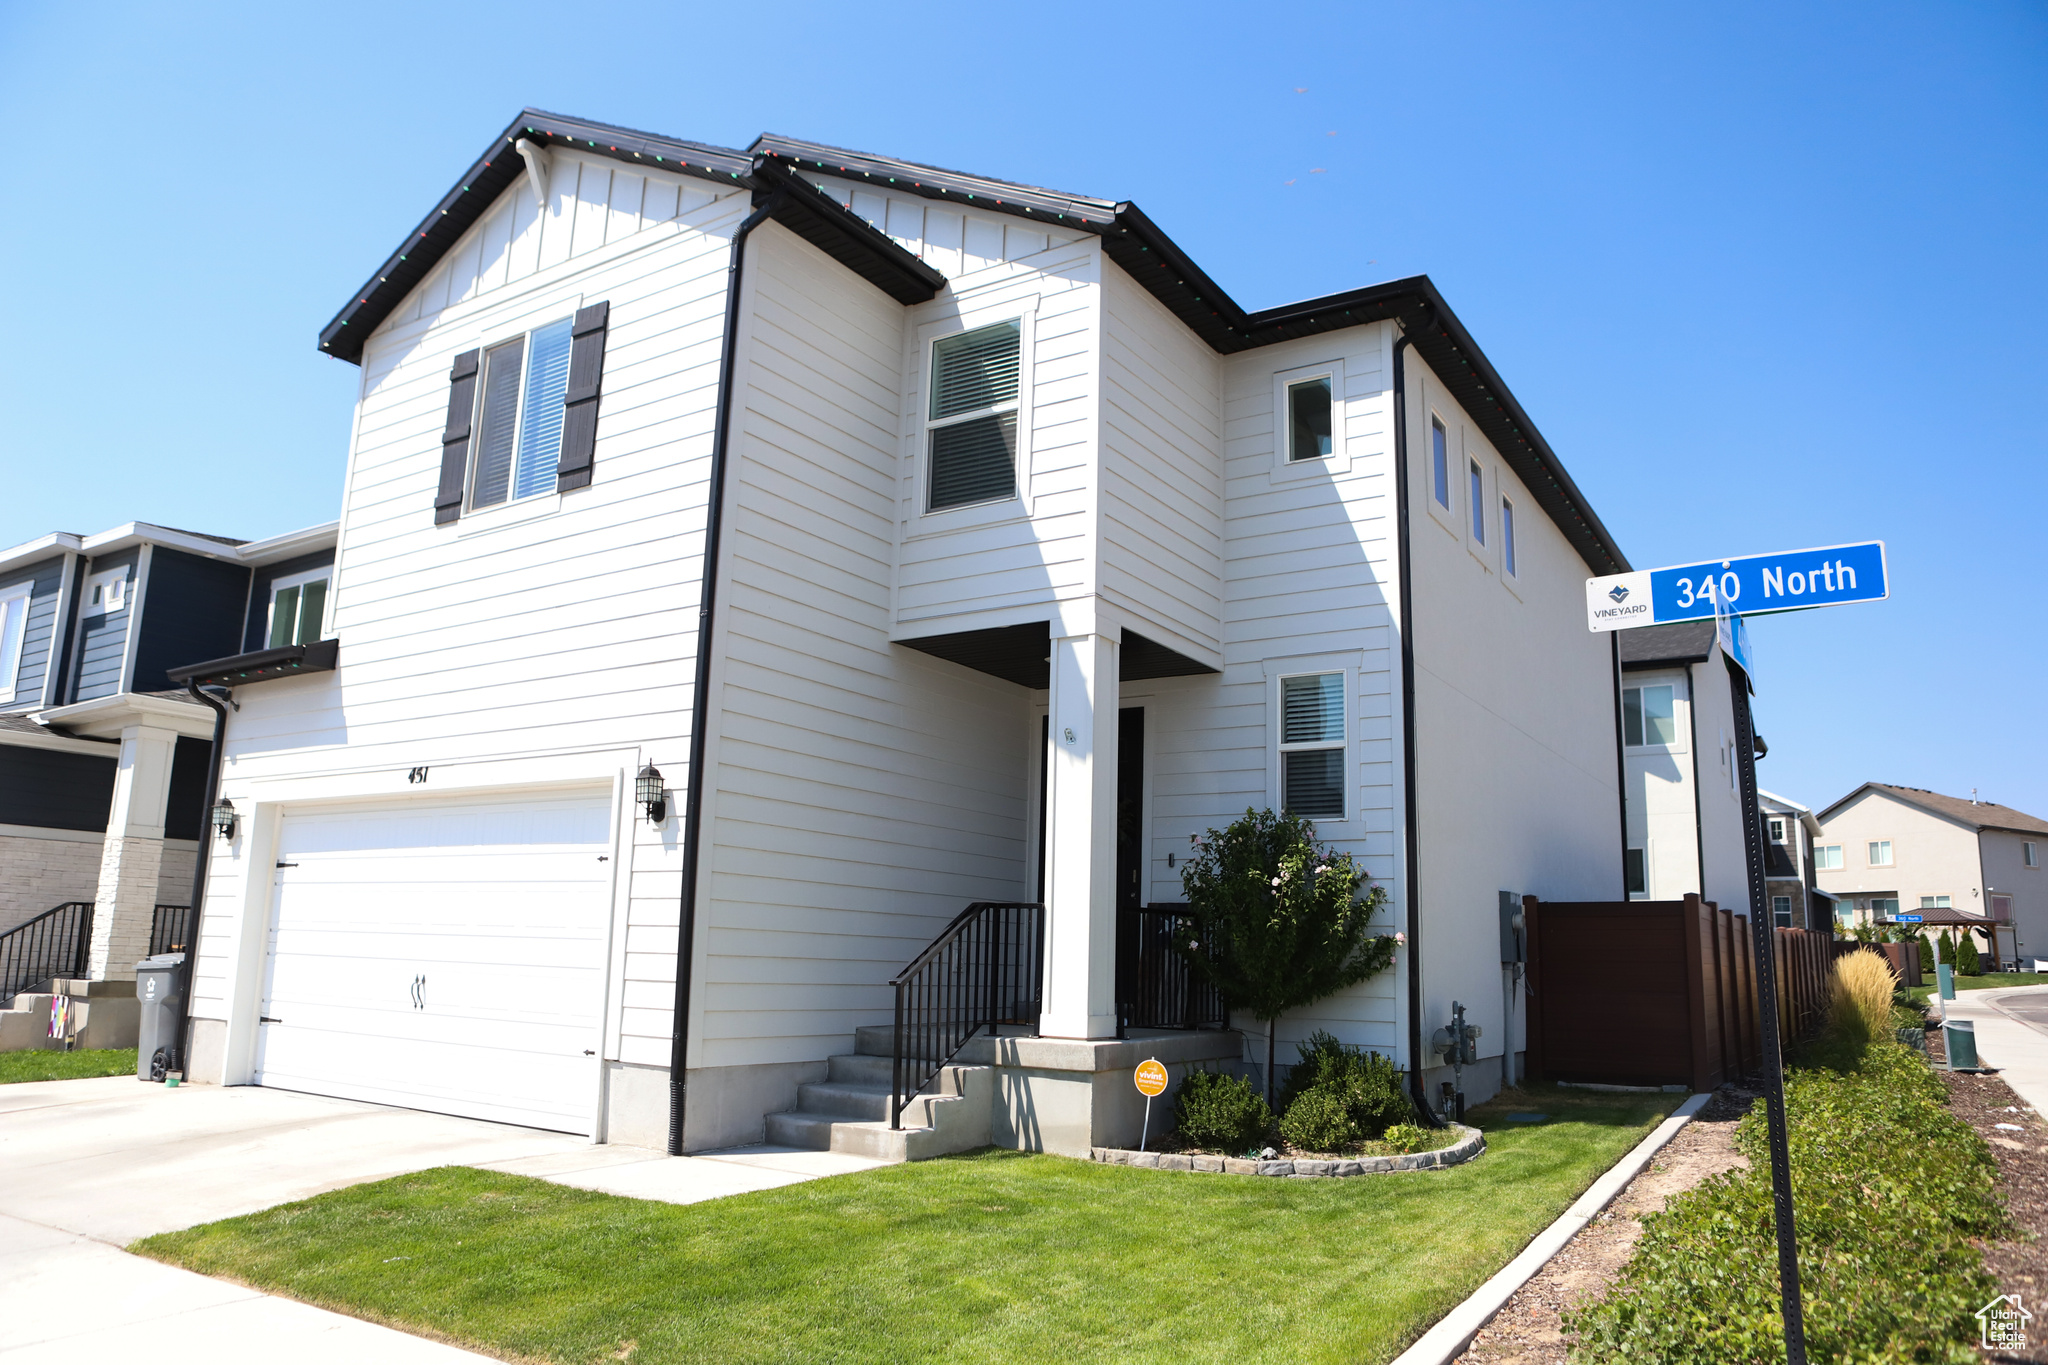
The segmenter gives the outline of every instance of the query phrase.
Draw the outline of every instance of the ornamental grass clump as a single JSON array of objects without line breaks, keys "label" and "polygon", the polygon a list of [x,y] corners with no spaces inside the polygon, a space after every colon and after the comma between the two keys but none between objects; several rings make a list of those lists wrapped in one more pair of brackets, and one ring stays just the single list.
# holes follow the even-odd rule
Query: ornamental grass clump
[{"label": "ornamental grass clump", "polygon": [[[1788,1139],[1809,1357],[1815,1361],[1960,1362],[1977,1360],[1975,1310],[1999,1292],[1973,1239],[1996,1239],[2010,1230],[1995,1188],[1997,1169],[1985,1141],[1947,1109],[1945,1086],[1914,1053],[1879,1039],[1849,1069],[1808,1068],[1787,1076]],[[1607,1299],[1567,1315],[1566,1326],[1581,1337],[1572,1359],[1582,1362],[1667,1362],[1671,1365],[1743,1365],[1784,1360],[1765,1110],[1759,1103],[1737,1128],[1736,1144],[1751,1166],[1717,1175],[1645,1218],[1636,1250]]]},{"label": "ornamental grass clump", "polygon": [[1242,1077],[1194,1070],[1183,1079],[1175,1100],[1176,1128],[1182,1140],[1190,1146],[1218,1150],[1234,1155],[1259,1146],[1274,1122],[1270,1108],[1250,1083]]},{"label": "ornamental grass clump", "polygon": [[1384,887],[1372,886],[1353,858],[1316,843],[1312,823],[1292,814],[1250,810],[1223,831],[1212,829],[1198,839],[1181,877],[1190,910],[1176,931],[1174,947],[1196,975],[1217,987],[1230,1007],[1246,1010],[1267,1024],[1267,1100],[1273,1096],[1273,1022],[1288,1010],[1306,1006],[1384,971],[1394,960],[1397,935],[1374,935],[1369,925],[1387,901]]},{"label": "ornamental grass clump", "polygon": [[1855,1066],[1875,1040],[1893,1038],[1892,1011],[1897,978],[1886,960],[1876,952],[1855,951],[1836,959],[1830,971],[1830,1000],[1825,1026],[1811,1048],[1814,1060],[1842,1069]]}]

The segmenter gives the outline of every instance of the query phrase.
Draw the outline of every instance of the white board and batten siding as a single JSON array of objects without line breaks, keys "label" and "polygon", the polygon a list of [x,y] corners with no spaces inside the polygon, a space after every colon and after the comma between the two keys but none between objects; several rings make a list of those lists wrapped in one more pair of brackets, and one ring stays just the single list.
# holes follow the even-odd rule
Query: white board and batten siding
[{"label": "white board and batten siding", "polygon": [[[338,673],[245,689],[228,738],[224,793],[243,802],[318,800],[324,783],[360,786],[373,775],[428,769],[426,791],[461,788],[485,768],[516,785],[516,762],[545,756],[614,754],[623,773],[652,760],[681,788],[686,767],[705,502],[731,231],[748,209],[747,196],[699,181],[556,152],[544,213],[520,178],[366,343],[344,502],[329,628],[344,644]],[[467,514],[451,526],[433,524],[451,363],[455,354],[553,322],[601,299],[610,303],[602,411],[591,486]],[[622,879],[611,937],[618,973],[601,1055],[651,1066],[668,1063],[679,889],[675,791],[664,830],[637,820],[618,834]],[[212,861],[194,1016],[226,1018],[240,915],[262,913],[263,888],[243,885],[254,845],[247,835]]]},{"label": "white board and batten siding", "polygon": [[904,309],[779,226],[767,224],[752,237],[736,377],[736,430],[715,663],[716,713],[706,834],[709,894],[700,923],[700,1019],[692,1026],[694,1066],[814,1060],[845,1048],[855,1028],[888,1018],[892,1000],[886,982],[970,901],[1016,898],[1023,876],[1024,776],[1028,763],[1026,698],[1018,689],[890,644],[891,590],[899,475]]}]

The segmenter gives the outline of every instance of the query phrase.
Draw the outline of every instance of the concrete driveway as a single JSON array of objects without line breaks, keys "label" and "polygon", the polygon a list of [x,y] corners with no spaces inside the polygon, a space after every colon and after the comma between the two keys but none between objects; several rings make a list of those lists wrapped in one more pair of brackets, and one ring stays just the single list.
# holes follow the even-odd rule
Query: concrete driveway
[{"label": "concrete driveway", "polygon": [[160,1086],[119,1078],[0,1085],[0,1363],[50,1359],[50,1352],[128,1352],[158,1362],[292,1361],[294,1365],[479,1361],[486,1357],[128,1255],[118,1248],[139,1237],[246,1213],[345,1186],[442,1165],[480,1166],[623,1195],[685,1203],[882,1165],[840,1154],[761,1147],[685,1158],[515,1127],[254,1087]]}]

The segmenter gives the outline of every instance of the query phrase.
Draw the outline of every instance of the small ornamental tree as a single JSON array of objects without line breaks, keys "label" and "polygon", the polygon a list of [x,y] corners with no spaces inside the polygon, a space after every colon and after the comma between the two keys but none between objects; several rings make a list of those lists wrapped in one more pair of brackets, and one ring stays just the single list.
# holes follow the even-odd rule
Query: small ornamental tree
[{"label": "small ornamental tree", "polygon": [[1177,931],[1174,946],[1196,975],[1216,986],[1230,1006],[1247,1010],[1267,1024],[1266,1092],[1270,1104],[1274,1091],[1274,1022],[1284,1012],[1307,1005],[1380,973],[1393,963],[1398,936],[1372,934],[1370,921],[1386,902],[1385,888],[1371,885],[1349,854],[1338,854],[1315,842],[1313,824],[1295,815],[1248,811],[1226,829],[1199,838],[1181,877],[1190,912]]},{"label": "small ornamental tree", "polygon": [[1982,965],[1973,930],[1966,930],[1958,935],[1956,947],[1955,975],[1976,977],[1982,974]]}]

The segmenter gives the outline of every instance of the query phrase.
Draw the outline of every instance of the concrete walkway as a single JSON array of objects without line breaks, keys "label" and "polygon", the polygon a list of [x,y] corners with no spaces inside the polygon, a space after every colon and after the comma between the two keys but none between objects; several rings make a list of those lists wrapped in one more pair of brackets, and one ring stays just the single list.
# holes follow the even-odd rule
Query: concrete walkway
[{"label": "concrete walkway", "polygon": [[2048,1116],[2048,985],[2015,988],[1959,991],[1955,1000],[1940,1002],[1949,1018],[1974,1022],[1980,1060],[1998,1070],[2000,1076],[2035,1111]]},{"label": "concrete walkway", "polygon": [[0,1085],[0,1365],[63,1353],[117,1351],[160,1362],[204,1361],[211,1365],[288,1358],[298,1365],[384,1360],[400,1363],[478,1361],[486,1357],[128,1255],[119,1249],[136,1238],[250,1212],[337,1188],[443,1165],[478,1166],[631,1197],[687,1203],[869,1168],[881,1162],[831,1153],[760,1147],[682,1158],[534,1130],[254,1087],[166,1087],[121,1078]]}]

